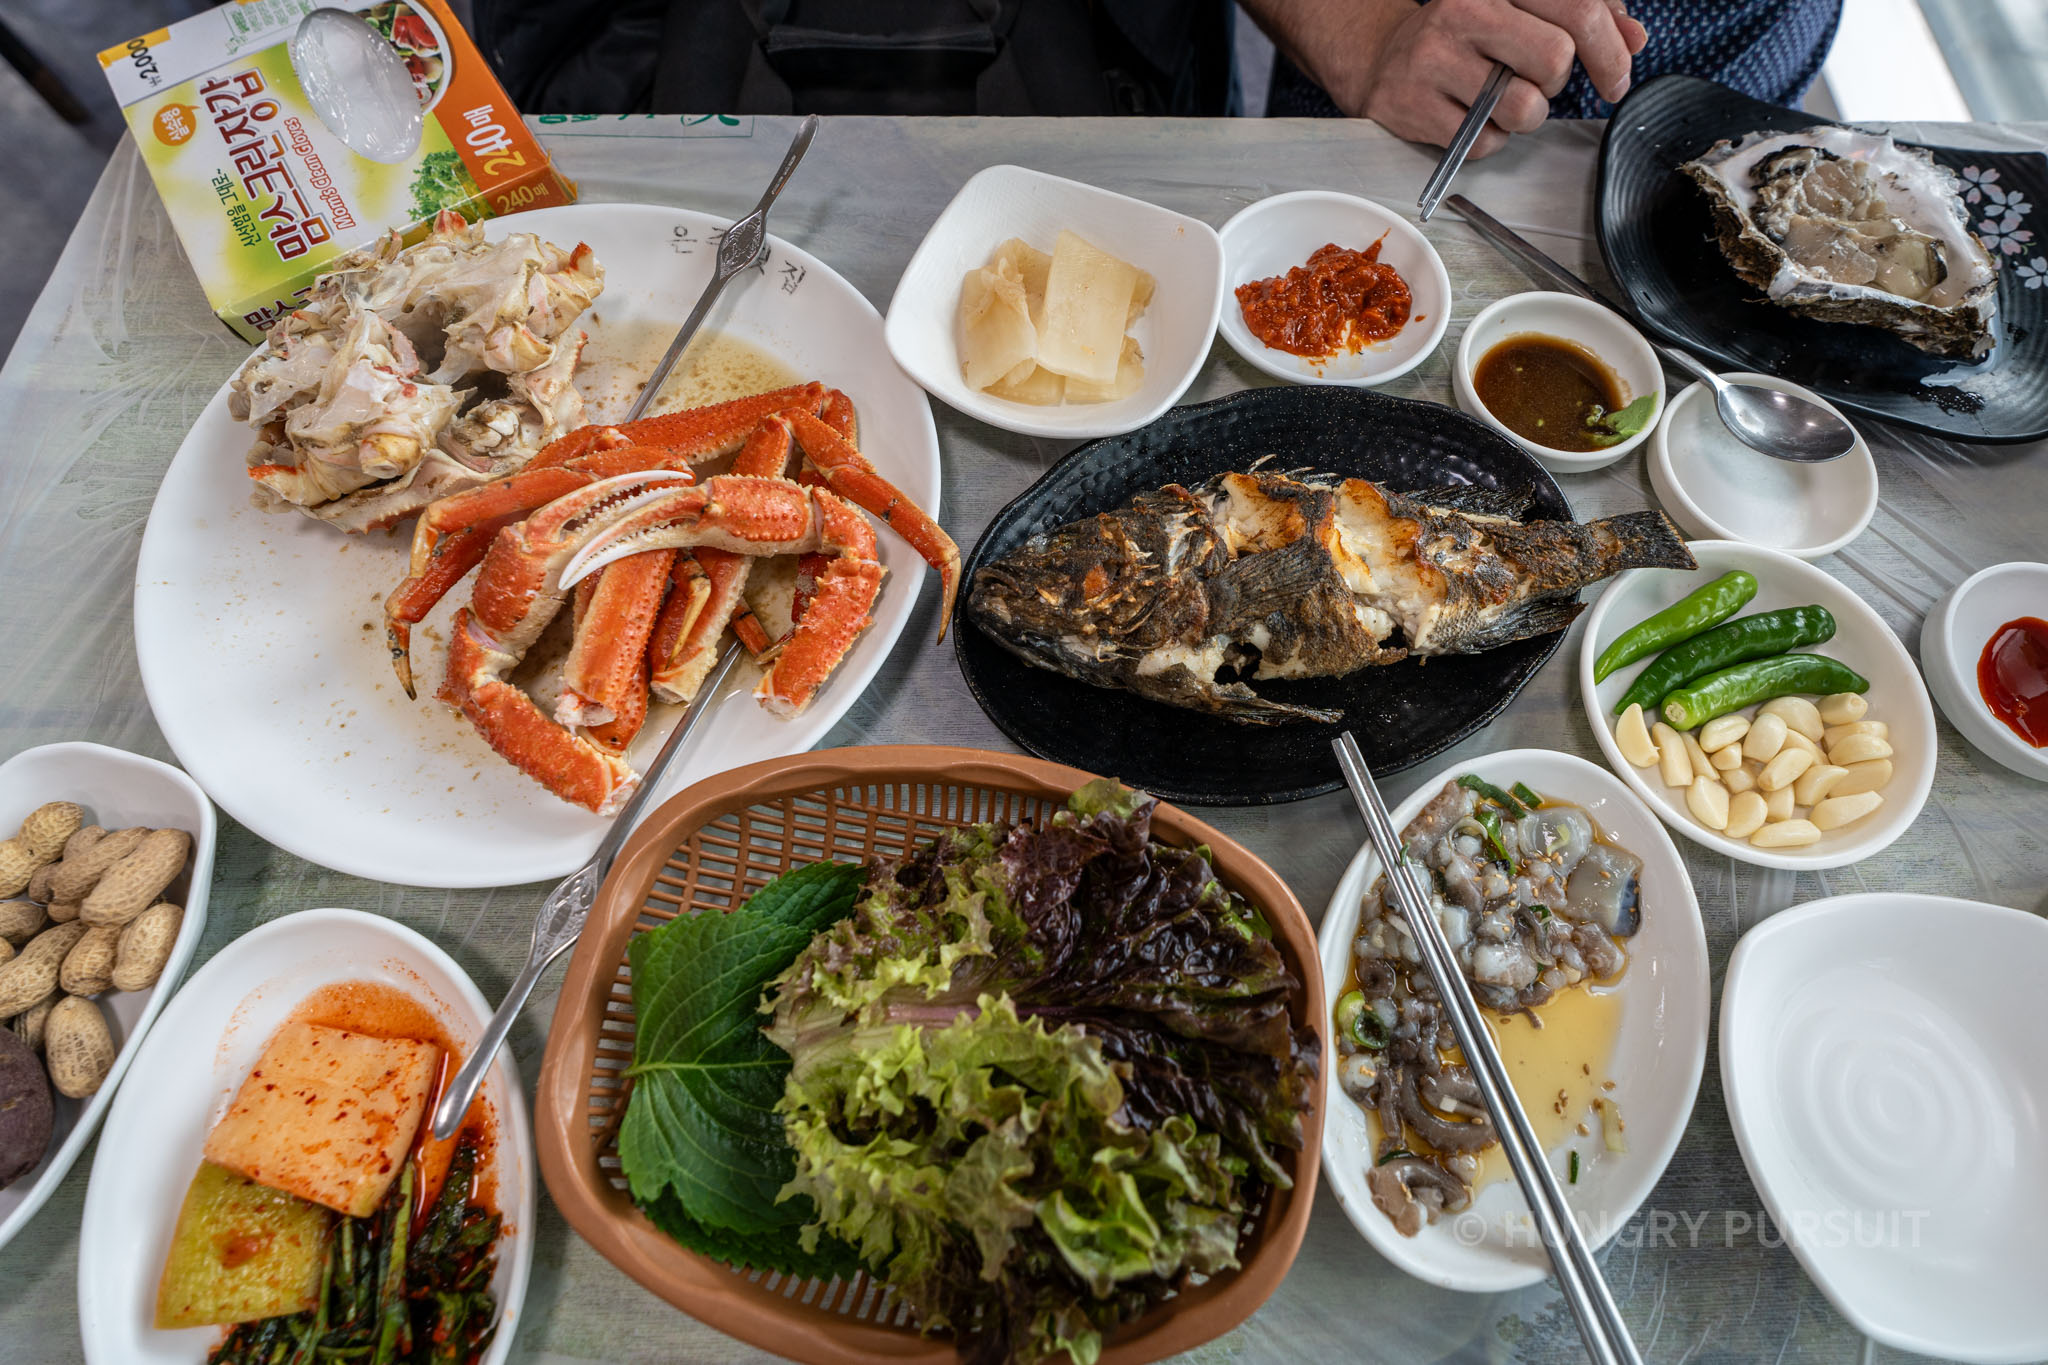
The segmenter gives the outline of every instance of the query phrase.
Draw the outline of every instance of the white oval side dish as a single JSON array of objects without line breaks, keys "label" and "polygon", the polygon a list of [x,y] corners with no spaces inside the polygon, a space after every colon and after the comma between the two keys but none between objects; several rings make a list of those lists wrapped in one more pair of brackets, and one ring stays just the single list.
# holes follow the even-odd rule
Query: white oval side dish
[{"label": "white oval side dish", "polygon": [[[1621,1229],[1654,1187],[1684,1134],[1703,1070],[1711,1005],[1707,948],[1699,908],[1684,863],[1660,824],[1616,778],[1592,763],[1558,751],[1522,748],[1462,761],[1435,774],[1389,814],[1401,831],[1446,784],[1469,772],[1505,789],[1519,780],[1544,796],[1583,806],[1602,836],[1641,856],[1642,927],[1624,945],[1630,964],[1612,988],[1621,996],[1621,1015],[1608,1073],[1627,1121],[1628,1151],[1608,1152],[1599,1134],[1571,1139],[1549,1156],[1563,1183],[1570,1149],[1580,1154],[1579,1180],[1563,1187],[1582,1229],[1596,1248]],[[1373,1162],[1373,1134],[1366,1112],[1333,1083],[1329,1090],[1322,1161],[1325,1179],[1351,1222],[1376,1250],[1410,1275],[1446,1289],[1495,1293],[1537,1283],[1552,1272],[1547,1254],[1528,1221],[1527,1206],[1513,1177],[1483,1185],[1465,1212],[1445,1215],[1404,1238],[1373,1201],[1365,1180]],[[1328,999],[1338,1000],[1348,973],[1362,899],[1381,869],[1368,843],[1349,864],[1322,920],[1318,946]],[[1333,1033],[1325,1021],[1325,1068],[1334,1077],[1337,1059]]]},{"label": "white oval side dish", "polygon": [[[1859,1331],[1900,1350],[1973,1362],[2028,1362],[2048,1357],[2048,1313],[2042,1312],[2040,1231],[2048,1217],[2048,1055],[2039,1046],[2039,964],[2048,958],[2048,920],[2025,911],[1938,896],[1870,892],[1813,902],[1779,913],[1751,929],[1737,945],[1726,968],[1720,1016],[1720,1065],[1733,1134],[1766,1209],[1815,1285]],[[1931,935],[1965,951],[1930,952]]]},{"label": "white oval side dish", "polygon": [[[1936,759],[1934,713],[1918,669],[1890,628],[1867,603],[1823,570],[1786,553],[1727,541],[1690,542],[1698,570],[1638,569],[1619,575],[1586,613],[1578,666],[1582,706],[1608,764],[1672,829],[1702,846],[1755,865],[1794,870],[1822,870],[1854,863],[1887,847],[1913,823],[1931,791]],[[1888,724],[1894,773],[1882,790],[1884,805],[1866,818],[1830,831],[1805,848],[1765,849],[1707,828],[1687,808],[1684,788],[1665,787],[1655,767],[1635,769],[1622,754],[1614,733],[1613,705],[1655,655],[1621,668],[1596,685],[1592,677],[1599,654],[1622,632],[1724,574],[1740,568],[1756,576],[1760,590],[1737,616],[1811,604],[1826,608],[1835,618],[1838,633],[1829,641],[1799,650],[1836,658],[1868,681],[1868,718]]]},{"label": "white oval side dish", "polygon": [[[1648,343],[1630,323],[1604,305],[1568,293],[1533,291],[1501,298],[1480,312],[1462,334],[1452,371],[1453,391],[1457,406],[1517,443],[1547,469],[1555,473],[1588,473],[1615,463],[1643,444],[1657,427],[1666,404],[1662,366]],[[1593,452],[1567,452],[1540,445],[1517,434],[1493,416],[1475,391],[1474,376],[1480,363],[1495,345],[1511,337],[1530,334],[1554,337],[1579,344],[1604,362],[1624,386],[1626,402],[1651,393],[1657,397],[1648,421],[1634,436]]]},{"label": "white oval side dish", "polygon": [[[1406,373],[1433,354],[1446,332],[1451,312],[1451,288],[1443,260],[1420,230],[1400,214],[1370,200],[1336,192],[1312,190],[1273,195],[1238,211],[1220,231],[1225,258],[1225,291],[1220,326],[1223,337],[1242,358],[1271,376],[1296,383],[1375,386]],[[1310,254],[1328,244],[1362,251],[1381,240],[1380,261],[1393,267],[1409,287],[1412,302],[1410,322],[1390,338],[1319,361],[1270,348],[1250,332],[1234,292],[1241,285],[1284,274],[1305,264]]]},{"label": "white oval side dish", "polygon": [[[1879,487],[1873,456],[1859,433],[1848,455],[1822,464],[1801,464],[1770,458],[1739,441],[1720,419],[1711,390],[1696,382],[1673,397],[1652,437],[1648,467],[1651,484],[1661,506],[1690,536],[1746,542],[1811,560],[1831,554],[1849,544],[1867,527],[1878,505]],[[1809,390],[1765,374],[1736,372],[1725,375],[1729,380],[1793,394],[1841,416],[1839,410]]]},{"label": "white oval side dish", "polygon": [[[218,1327],[160,1331],[153,1326],[158,1281],[186,1189],[200,1162],[204,1141],[279,1024],[313,991],[330,984],[364,980],[396,987],[430,1009],[459,1046],[480,1036],[492,1010],[468,975],[438,947],[402,924],[353,909],[316,909],[272,920],[237,939],[203,966],[165,1011],[110,1115],[96,1155],[86,1199],[78,1265],[79,1311],[86,1359],[96,1365],[196,1365],[221,1335]],[[535,1156],[526,1104],[510,1049],[499,1053],[481,1092],[497,1113],[495,1172],[503,1222],[492,1289],[500,1306],[500,1325],[483,1365],[501,1365],[513,1348],[530,1269],[536,1216]]]},{"label": "white oval side dish", "polygon": [[88,821],[110,829],[141,825],[184,829],[194,837],[189,868],[165,890],[164,898],[184,906],[184,916],[170,956],[156,985],[139,992],[110,992],[97,997],[119,1050],[101,1089],[82,1102],[55,1095],[52,1140],[37,1168],[0,1190],[0,1245],[4,1245],[44,1204],[93,1135],[152,1024],[176,988],[204,930],[216,840],[216,816],[211,803],[189,775],[157,760],[95,743],[62,742],[29,749],[0,764],[0,824],[10,835],[22,818],[46,801],[71,800],[84,807]]},{"label": "white oval side dish", "polygon": [[1991,566],[1969,577],[1943,598],[1924,618],[1920,638],[1920,662],[1930,690],[1948,719],[1978,751],[2008,769],[2038,781],[2048,781],[2048,750],[2033,748],[1993,714],[1982,700],[1977,674],[1978,662],[1993,633],[2010,620],[2028,616],[2048,618],[2048,564],[2021,561]]},{"label": "white oval side dish", "polygon": [[[1224,256],[1216,231],[1200,220],[1129,196],[1014,165],[997,165],[971,176],[934,223],[903,272],[887,310],[884,337],[897,365],[928,392],[964,414],[1005,430],[1044,438],[1078,440],[1125,433],[1154,421],[1183,395],[1207,358],[1223,302]],[[961,372],[957,317],[964,276],[987,263],[998,244],[1014,236],[1048,253],[1064,229],[1155,277],[1152,303],[1127,331],[1144,353],[1145,376],[1136,393],[1113,401],[1033,406],[969,388]]]}]

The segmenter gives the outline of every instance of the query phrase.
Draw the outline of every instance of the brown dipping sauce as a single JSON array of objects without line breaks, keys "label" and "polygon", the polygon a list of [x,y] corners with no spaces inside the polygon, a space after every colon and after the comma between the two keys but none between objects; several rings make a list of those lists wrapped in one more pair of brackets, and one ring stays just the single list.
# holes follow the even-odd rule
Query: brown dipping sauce
[{"label": "brown dipping sauce", "polygon": [[1979,658],[1978,675],[1980,693],[1992,713],[2025,742],[2036,748],[2048,747],[2048,621],[2033,617],[2021,617],[2003,624],[1992,635]]},{"label": "brown dipping sauce", "polygon": [[1347,350],[1353,352],[1397,334],[1409,321],[1412,303],[1409,287],[1394,268],[1377,260],[1384,237],[1362,251],[1327,244],[1285,275],[1249,282],[1234,290],[1247,327],[1265,346],[1311,359],[1326,359]]},{"label": "brown dipping sauce", "polygon": [[1515,434],[1540,445],[1564,452],[1587,452],[1605,448],[1585,422],[1595,404],[1608,413],[1622,409],[1628,400],[1616,375],[1598,357],[1575,341],[1528,332],[1507,337],[1485,352],[1473,375],[1473,388],[1488,411]]}]

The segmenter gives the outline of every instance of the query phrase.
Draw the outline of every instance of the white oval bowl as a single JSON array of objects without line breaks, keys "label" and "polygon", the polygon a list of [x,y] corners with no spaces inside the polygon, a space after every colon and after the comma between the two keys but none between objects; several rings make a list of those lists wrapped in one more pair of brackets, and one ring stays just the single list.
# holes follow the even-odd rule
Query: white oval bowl
[{"label": "white oval bowl", "polygon": [[[1220,231],[1225,260],[1225,290],[1220,325],[1225,340],[1244,359],[1267,374],[1291,382],[1365,387],[1379,385],[1410,371],[1435,351],[1446,331],[1451,314],[1451,287],[1442,259],[1419,229],[1399,214],[1368,199],[1334,192],[1312,190],[1278,194],[1251,204],[1231,218]],[[1329,243],[1361,251],[1383,239],[1380,261],[1393,267],[1409,286],[1412,302],[1410,322],[1390,338],[1319,361],[1268,347],[1250,332],[1234,294],[1239,285],[1280,275],[1305,264],[1310,254]]]},{"label": "white oval bowl", "polygon": [[[1395,829],[1403,829],[1448,782],[1472,772],[1504,788],[1519,780],[1544,795],[1584,806],[1603,836],[1642,857],[1642,927],[1626,945],[1631,963],[1620,980],[1621,1016],[1610,1072],[1628,1127],[1629,1151],[1607,1153],[1599,1135],[1570,1139],[1550,1156],[1562,1184],[1569,1150],[1581,1154],[1580,1181],[1563,1187],[1582,1229],[1596,1247],[1618,1232],[1655,1187],[1685,1131],[1703,1070],[1711,1005],[1707,949],[1700,912],[1685,865],[1664,829],[1618,779],[1585,759],[1547,749],[1517,749],[1462,761],[1435,774],[1390,814]],[[1418,1279],[1453,1291],[1498,1292],[1535,1284],[1551,1273],[1549,1258],[1529,1226],[1526,1201],[1512,1178],[1481,1187],[1469,1209],[1427,1225],[1413,1238],[1403,1237],[1373,1203],[1365,1179],[1373,1160],[1373,1137],[1365,1111],[1332,1083],[1321,1160],[1326,1182],[1351,1222],[1382,1256]],[[1379,859],[1368,843],[1349,864],[1322,920],[1318,950],[1330,1002],[1342,994],[1364,894],[1380,873]],[[1325,1029],[1325,1068],[1334,1077],[1337,1058],[1333,1030]]]},{"label": "white oval bowl", "polygon": [[[80,1322],[86,1359],[97,1365],[197,1365],[220,1339],[219,1327],[160,1331],[153,1326],[157,1286],[185,1192],[200,1162],[204,1141],[275,1030],[312,991],[337,982],[370,981],[394,986],[430,1008],[459,1047],[480,1036],[492,1010],[467,974],[439,948],[413,930],[383,917],[347,909],[315,909],[275,919],[238,938],[200,968],[164,1013],[115,1103],[97,1151],[87,1192],[79,1250],[78,1283]],[[481,1091],[498,1114],[495,1172],[503,1221],[492,1288],[500,1306],[500,1325],[484,1365],[501,1365],[513,1348],[530,1270],[536,1217],[534,1150],[527,1109],[510,1049],[500,1052]]]},{"label": "white oval bowl", "polygon": [[[2048,1221],[2048,1056],[2039,1047],[2039,964],[2048,958],[2048,919],[2019,910],[1937,896],[1872,892],[1817,901],[1777,914],[1750,930],[1737,945],[1726,968],[1720,1016],[1720,1066],[1731,1124],[1746,1167],[1773,1221],[1818,1289],[1864,1335],[1902,1351],[1988,1364],[2048,1358],[2048,1313],[2042,1312],[2040,1230]],[[1929,951],[1936,938],[1963,951]]]},{"label": "white oval bowl", "polygon": [[2048,750],[2033,748],[1990,712],[1982,700],[1977,680],[1977,664],[1993,633],[2006,622],[2024,616],[2048,619],[2048,563],[2012,562],[1983,569],[1958,585],[1924,617],[1920,638],[1920,663],[1931,692],[1945,715],[1979,752],[2010,770],[2038,781],[2048,781]]},{"label": "white oval bowl", "polygon": [[[1111,191],[1012,165],[997,165],[972,176],[934,222],[903,272],[888,308],[884,336],[897,365],[928,392],[962,413],[1003,429],[1031,436],[1076,440],[1126,433],[1157,419],[1185,392],[1207,358],[1223,299],[1223,251],[1215,230],[1198,219]],[[963,279],[969,271],[984,266],[997,245],[1014,236],[1050,253],[1061,230],[1069,230],[1155,277],[1155,295],[1145,312],[1128,330],[1143,352],[1146,376],[1136,393],[1122,399],[1093,404],[1029,405],[968,388],[960,369],[957,317]]]},{"label": "white oval bowl", "polygon": [[[1698,570],[1638,569],[1620,575],[1586,613],[1579,662],[1580,688],[1585,713],[1607,762],[1669,827],[1700,845],[1753,865],[1793,870],[1825,870],[1856,862],[1887,847],[1912,824],[1928,798],[1935,769],[1935,728],[1931,704],[1915,665],[1887,624],[1864,601],[1827,573],[1789,554],[1726,541],[1694,541],[1689,546],[1699,564]],[[1887,722],[1893,749],[1894,779],[1883,790],[1884,804],[1876,814],[1826,834],[1806,848],[1764,850],[1704,827],[1689,813],[1682,788],[1665,788],[1657,768],[1636,769],[1620,754],[1610,707],[1655,655],[1624,667],[1596,685],[1592,675],[1598,655],[1619,633],[1724,574],[1741,568],[1758,578],[1759,592],[1737,616],[1811,604],[1824,607],[1836,618],[1837,635],[1828,642],[1798,650],[1837,658],[1868,681],[1869,719]]]},{"label": "white oval bowl", "polygon": [[[1803,464],[1774,459],[1750,448],[1729,432],[1716,411],[1712,390],[1697,382],[1681,391],[1668,403],[1651,439],[1648,472],[1658,502],[1689,535],[1756,545],[1813,560],[1842,549],[1866,529],[1878,504],[1879,486],[1873,456],[1859,433],[1849,454],[1825,463]],[[1769,375],[1739,372],[1725,375],[1729,380],[1796,395],[1842,417],[1838,409],[1811,391]]]},{"label": "white oval bowl", "polygon": [[215,810],[195,781],[183,771],[153,759],[94,743],[62,742],[29,749],[0,764],[0,827],[11,833],[28,813],[48,801],[71,800],[85,808],[86,821],[111,829],[142,825],[184,829],[194,836],[189,867],[166,890],[163,897],[184,906],[184,918],[160,978],[152,988],[137,992],[109,992],[98,997],[118,1050],[100,1090],[82,1102],[54,1094],[54,1132],[39,1166],[0,1190],[0,1245],[4,1245],[43,1206],[93,1135],[152,1024],[176,988],[204,930],[216,840]]},{"label": "white oval bowl", "polygon": [[[1499,299],[1480,312],[1462,333],[1452,374],[1454,395],[1460,409],[1484,422],[1518,444],[1547,469],[1559,473],[1589,472],[1614,464],[1643,444],[1658,426],[1665,404],[1663,371],[1656,356],[1642,335],[1618,314],[1596,302],[1565,293],[1534,291]],[[1576,342],[1604,361],[1622,382],[1628,402],[1648,392],[1657,396],[1650,418],[1638,434],[1598,451],[1565,452],[1535,443],[1515,433],[1491,414],[1476,393],[1472,378],[1481,360],[1498,342],[1523,334],[1539,334]]]}]

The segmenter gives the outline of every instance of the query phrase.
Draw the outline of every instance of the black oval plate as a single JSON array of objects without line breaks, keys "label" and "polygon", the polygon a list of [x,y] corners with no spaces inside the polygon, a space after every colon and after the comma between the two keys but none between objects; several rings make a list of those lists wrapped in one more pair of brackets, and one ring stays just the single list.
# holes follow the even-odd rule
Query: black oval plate
[{"label": "black oval plate", "polygon": [[[956,655],[971,694],[993,722],[1023,749],[1047,759],[1114,776],[1172,802],[1200,805],[1251,805],[1303,800],[1343,785],[1330,743],[1342,729],[1351,728],[1375,772],[1394,772],[1429,758],[1472,734],[1500,712],[1562,645],[1563,632],[1522,641],[1482,654],[1405,661],[1336,678],[1256,683],[1258,692],[1275,700],[1344,710],[1342,723],[1255,727],[1158,703],[1121,690],[1098,688],[1024,663],[985,635],[962,610],[956,624]],[[1571,507],[1548,473],[1514,443],[1451,407],[1348,388],[1287,386],[1250,390],[1172,411],[1142,430],[1085,444],[1069,454],[994,518],[966,561],[965,580],[1033,535],[1117,506],[1138,492],[1176,482],[1191,486],[1275,454],[1277,467],[1372,479],[1401,492],[1461,482],[1498,490],[1533,488],[1529,518],[1569,519]]]},{"label": "black oval plate", "polygon": [[1766,373],[1806,386],[1848,410],[1965,442],[2014,443],[2048,437],[2048,255],[2048,217],[2031,226],[2028,219],[2048,202],[2048,156],[1926,147],[1927,152],[1962,176],[1971,212],[1992,220],[1993,255],[2001,262],[1996,345],[1985,361],[1964,364],[1930,355],[1875,327],[1806,319],[1762,300],[1757,291],[1736,277],[1713,239],[1707,199],[1677,168],[1717,142],[1763,129],[1795,131],[1827,122],[1803,112],[1760,102],[1711,81],[1669,74],[1638,86],[1613,113],[1601,146],[1597,236],[1607,271],[1625,289],[1636,318],[1663,337],[1726,368]]}]

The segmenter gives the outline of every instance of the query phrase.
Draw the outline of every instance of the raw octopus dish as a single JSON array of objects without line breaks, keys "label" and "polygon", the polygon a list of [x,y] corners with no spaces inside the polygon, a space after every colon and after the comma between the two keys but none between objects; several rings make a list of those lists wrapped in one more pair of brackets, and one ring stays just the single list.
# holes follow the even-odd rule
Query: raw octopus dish
[{"label": "raw octopus dish", "polygon": [[1045,532],[979,570],[969,588],[966,613],[986,634],[1026,662],[1092,684],[1253,725],[1339,720],[1340,711],[1285,704],[1259,696],[1245,680],[1337,676],[1415,656],[1476,653],[1567,627],[1580,611],[1579,589],[1624,569],[1645,566],[1692,568],[1695,562],[1675,527],[1659,511],[1638,512],[1586,523],[1516,520],[1532,497],[1461,485],[1401,494],[1364,479],[1299,478],[1254,467],[1249,473],[1227,473],[1192,491],[1177,484],[1140,494],[1119,508]]},{"label": "raw octopus dish", "polygon": [[[1448,784],[1402,832],[1403,849],[1431,892],[1431,907],[1482,1008],[1501,1015],[1535,1010],[1565,991],[1616,979],[1628,962],[1623,943],[1641,927],[1641,857],[1601,838],[1584,809],[1542,798],[1522,785],[1507,793],[1469,775]],[[1476,1082],[1456,1052],[1456,1042],[1404,914],[1389,896],[1384,874],[1366,894],[1352,952],[1356,986],[1336,1003],[1337,1081],[1345,1094],[1375,1115],[1380,1135],[1367,1181],[1374,1203],[1410,1237],[1439,1215],[1469,1205],[1481,1153],[1498,1142]],[[1601,1099],[1603,1125],[1620,1123]]]},{"label": "raw octopus dish", "polygon": [[[959,550],[941,528],[879,474],[858,448],[855,409],[847,395],[814,382],[618,425],[579,425],[584,402],[570,380],[588,335],[572,325],[602,290],[603,271],[586,245],[567,251],[523,233],[485,244],[480,230],[445,212],[425,242],[402,249],[397,237],[342,259],[232,382],[231,412],[259,429],[248,463],[261,500],[290,506],[348,531],[382,530],[417,514],[409,572],[386,601],[386,638],[400,686],[416,698],[411,631],[469,572],[478,571],[470,600],[455,616],[441,698],[457,708],[499,754],[560,798],[601,814],[615,811],[639,781],[623,753],[645,723],[650,699],[688,704],[712,669],[727,626],[765,670],[755,695],[773,715],[800,714],[869,622],[884,576],[868,511],[883,520],[941,573],[941,639],[959,574]],[[753,557],[800,555],[792,626],[773,640],[742,600]],[[552,716],[511,680],[574,590],[574,631]],[[729,459],[729,471],[698,481],[694,468]]]}]

